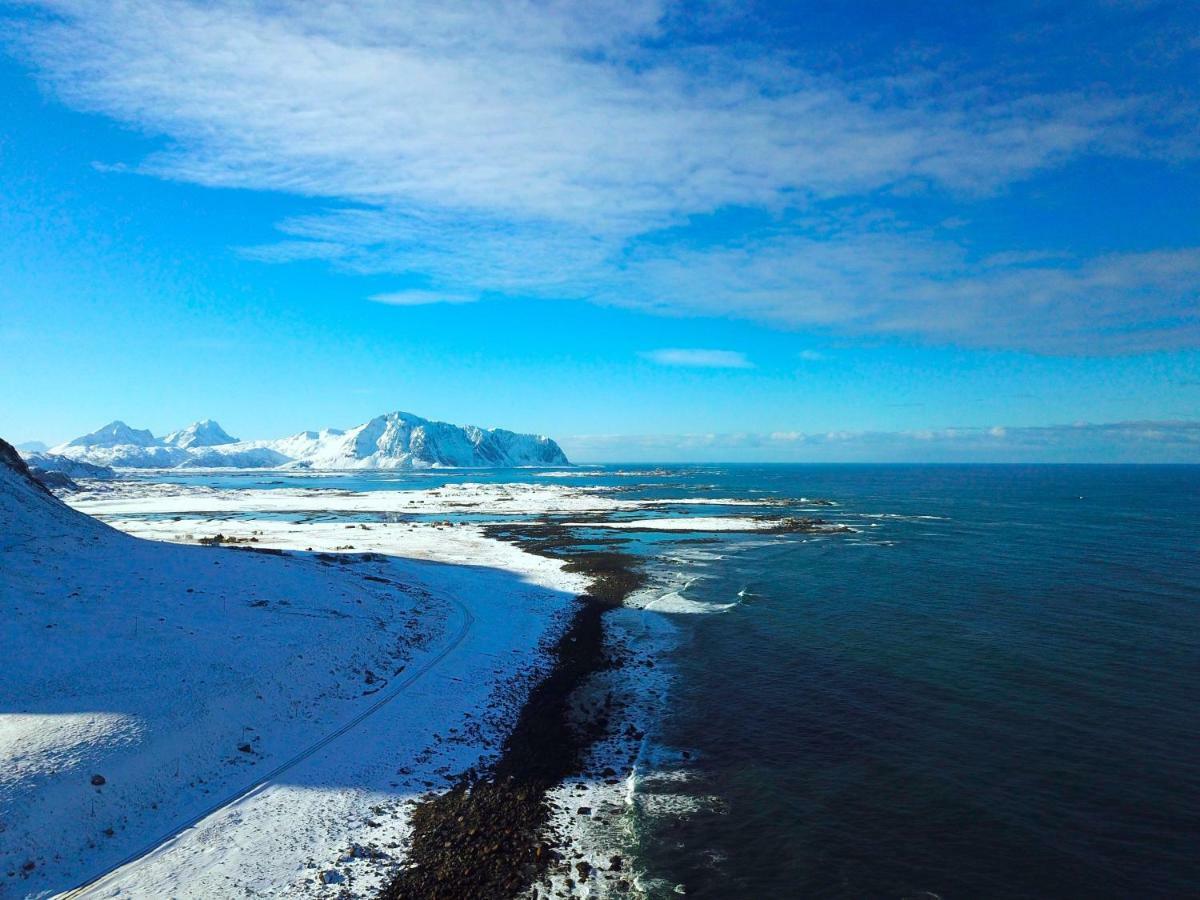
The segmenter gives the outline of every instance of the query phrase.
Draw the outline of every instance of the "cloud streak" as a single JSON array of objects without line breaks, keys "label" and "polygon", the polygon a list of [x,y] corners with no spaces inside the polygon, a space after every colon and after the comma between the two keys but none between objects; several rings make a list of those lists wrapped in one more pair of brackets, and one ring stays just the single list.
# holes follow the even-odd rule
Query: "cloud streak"
[{"label": "cloud streak", "polygon": [[747,369],[754,367],[744,353],[738,351],[706,349],[659,349],[639,354],[644,358],[661,365],[679,367],[727,369]]},{"label": "cloud streak", "polygon": [[[362,2],[328,11],[305,3],[45,0],[41,17],[12,23],[10,42],[65,102],[163,137],[162,148],[128,169],[157,177],[213,186],[288,192],[317,199],[325,209],[279,223],[282,241],[240,251],[262,261],[324,260],[347,271],[420,275],[458,297],[494,292],[599,302],[661,313],[736,316],[783,326],[920,336],[924,339],[1064,352],[1108,352],[1200,344],[1194,287],[1200,248],[1080,259],[998,257],[980,263],[951,239],[900,221],[828,220],[823,206],[906,192],[934,192],[961,204],[1092,153],[1175,158],[1188,152],[1186,116],[1159,117],[1153,134],[1140,124],[1163,108],[1154,96],[1107,91],[990,89],[945,78],[935,67],[849,78],[806,68],[778,51],[681,40],[672,5],[651,1],[585,4]],[[729,208],[759,209],[779,223],[769,232],[708,244],[664,241],[655,235]]]},{"label": "cloud streak", "polygon": [[572,457],[583,460],[740,461],[1001,462],[1157,462],[1200,463],[1200,420],[1174,420],[1011,427],[968,427],[897,431],[845,431],[815,432],[793,431],[688,434],[680,435],[580,435],[560,440]]},{"label": "cloud streak", "polygon": [[395,292],[374,294],[367,298],[373,302],[395,306],[417,306],[437,304],[464,304],[474,302],[478,300],[477,296],[426,290],[413,289]]}]

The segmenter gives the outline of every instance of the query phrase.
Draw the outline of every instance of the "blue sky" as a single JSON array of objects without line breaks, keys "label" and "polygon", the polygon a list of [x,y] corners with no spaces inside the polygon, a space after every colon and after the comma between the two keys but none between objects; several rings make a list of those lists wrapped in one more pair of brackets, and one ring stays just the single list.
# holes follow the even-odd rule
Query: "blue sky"
[{"label": "blue sky", "polygon": [[240,437],[272,437],[306,428],[353,425],[386,410],[551,434],[578,459],[1113,459],[1200,461],[1200,13],[1193,4],[1144,2],[1008,3],[982,12],[960,3],[728,4],[346,4],[335,17],[308,3],[62,2],[0,4],[0,436],[57,443],[117,418],[160,433],[210,415]]}]

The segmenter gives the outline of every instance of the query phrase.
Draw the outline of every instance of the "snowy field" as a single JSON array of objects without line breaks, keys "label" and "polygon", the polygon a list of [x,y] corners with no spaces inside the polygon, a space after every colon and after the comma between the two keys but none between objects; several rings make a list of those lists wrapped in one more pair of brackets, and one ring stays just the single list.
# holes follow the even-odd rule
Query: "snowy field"
[{"label": "snowy field", "polygon": [[[0,897],[50,897],[102,875],[81,893],[91,897],[368,896],[404,852],[411,801],[494,754],[525,680],[545,661],[538,648],[558,634],[584,581],[551,561],[484,537],[475,526],[404,522],[357,525],[260,520],[211,522],[212,513],[358,506],[349,492],[263,491],[209,493],[158,485],[76,495],[78,508],[111,516],[124,533],[73,512],[1,466],[0,637],[8,655],[0,679]],[[387,493],[388,502],[418,501],[421,513],[463,511],[459,503],[530,512],[548,502],[570,512],[615,508],[612,500],[566,489],[530,496],[523,485]],[[189,543],[220,531],[266,547],[300,551],[281,556]],[[120,520],[119,515],[170,511],[178,518]]]},{"label": "snowy field", "polygon": [[642,503],[605,495],[602,489],[593,487],[586,490],[553,484],[495,483],[457,483],[429,489],[370,491],[354,491],[319,488],[231,490],[170,483],[122,482],[97,485],[98,489],[71,496],[72,506],[93,515],[111,517],[124,513],[149,514],[280,512],[346,513],[359,512],[434,515],[446,515],[466,513],[515,514],[533,517],[556,513],[602,513],[640,508]]}]

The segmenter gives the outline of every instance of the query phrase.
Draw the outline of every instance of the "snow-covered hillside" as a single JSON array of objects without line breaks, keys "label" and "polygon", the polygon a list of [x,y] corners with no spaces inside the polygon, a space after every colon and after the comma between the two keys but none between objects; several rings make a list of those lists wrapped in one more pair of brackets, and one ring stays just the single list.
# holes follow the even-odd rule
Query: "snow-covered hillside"
[{"label": "snow-covered hillside", "polygon": [[372,686],[367,671],[388,675],[407,661],[409,641],[429,639],[414,628],[414,598],[405,592],[309,559],[293,559],[235,550],[148,542],[125,535],[61,503],[32,478],[13,449],[0,441],[0,641],[6,650],[0,682],[0,896],[40,895],[39,888],[66,887],[74,873],[86,874],[120,857],[222,789],[252,779],[252,772],[329,731],[329,717],[348,718]]},{"label": "snow-covered hillside", "polygon": [[305,431],[279,440],[235,441],[212,419],[197,423],[159,439],[146,430],[133,429],[119,421],[52,449],[52,453],[97,465],[140,468],[225,467],[245,468],[300,467],[319,469],[558,466],[570,464],[554,440],[540,436],[431,421],[408,413],[392,412],[348,430]]},{"label": "snow-covered hillside", "polygon": [[[45,898],[97,877],[86,895],[134,897],[370,897],[401,860],[411,833],[408,812],[417,797],[493,757],[549,644],[566,622],[585,579],[561,570],[561,564],[490,539],[471,525],[448,529],[433,523],[285,523],[271,517],[218,523],[225,535],[258,549],[316,550],[283,555],[137,539],[65,505],[38,483],[13,449],[0,441],[0,696],[0,897]],[[188,542],[216,535],[218,524],[175,519],[159,536]]]},{"label": "snow-covered hillside", "polygon": [[38,452],[23,454],[26,464],[38,474],[44,472],[53,472],[60,473],[74,479],[84,478],[99,479],[110,479],[116,477],[114,472],[110,467],[97,465],[65,456]]}]

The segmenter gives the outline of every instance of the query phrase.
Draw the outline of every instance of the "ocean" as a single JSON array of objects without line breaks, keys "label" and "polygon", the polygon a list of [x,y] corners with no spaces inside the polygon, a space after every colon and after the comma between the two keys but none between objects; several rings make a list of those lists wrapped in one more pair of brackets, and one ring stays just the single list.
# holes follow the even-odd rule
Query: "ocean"
[{"label": "ocean", "polygon": [[[592,466],[552,479],[530,471],[378,473],[319,479],[320,487],[400,489],[453,481],[526,481],[614,489],[624,498],[661,501],[734,500],[742,505],[694,502],[655,509],[654,516],[817,516],[855,529],[848,533],[644,532],[580,526],[579,539],[614,540],[641,559],[652,581],[634,602],[675,625],[661,662],[672,681],[632,782],[623,837],[644,893],[652,897],[771,898],[1179,897],[1200,895],[1200,466],[647,466]],[[216,486],[261,487],[270,476],[203,477]],[[314,486],[314,479],[280,475],[279,486]],[[644,511],[610,514],[609,519],[646,518]]]},{"label": "ocean", "polygon": [[686,779],[668,781],[668,791],[694,798],[689,814],[651,816],[638,831],[637,853],[670,896],[676,883],[694,897],[1180,897],[1200,895],[1200,468],[1012,466],[791,466],[700,469],[684,478],[708,496],[826,497],[839,504],[824,515],[858,529],[855,535],[726,538],[688,566],[686,598],[721,612],[683,616],[685,637],[673,655],[677,677],[659,736],[664,748],[687,749]]}]

